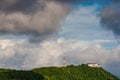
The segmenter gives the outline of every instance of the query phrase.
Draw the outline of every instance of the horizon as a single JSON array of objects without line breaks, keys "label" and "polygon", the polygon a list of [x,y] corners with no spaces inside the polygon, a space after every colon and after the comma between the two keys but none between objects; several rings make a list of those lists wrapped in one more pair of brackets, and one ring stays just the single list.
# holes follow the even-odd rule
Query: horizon
[{"label": "horizon", "polygon": [[5,68],[22,69],[23,65],[27,68],[25,69],[31,69],[44,66],[62,66],[63,62],[63,56],[65,51],[66,53],[66,60],[68,65],[72,64],[76,65],[89,62],[92,63],[98,63],[102,65],[104,69],[119,77],[120,77],[120,52],[120,44],[119,46],[120,40],[120,1],[118,0],[102,0],[104,1],[98,0],[24,0],[10,0],[12,1],[6,0],[1,0],[0,5],[0,68]]}]

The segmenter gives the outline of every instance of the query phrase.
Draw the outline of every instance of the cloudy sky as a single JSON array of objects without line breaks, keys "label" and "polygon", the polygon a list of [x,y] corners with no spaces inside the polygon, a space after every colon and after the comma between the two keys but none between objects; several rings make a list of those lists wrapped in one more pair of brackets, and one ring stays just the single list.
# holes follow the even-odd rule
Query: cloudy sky
[{"label": "cloudy sky", "polygon": [[38,67],[49,66],[62,66],[64,53],[66,53],[66,60],[68,65],[72,64],[77,65],[85,63],[99,63],[103,68],[120,77],[120,63],[120,44],[119,46],[120,40],[120,1],[118,0],[102,0],[104,1],[98,0],[10,0],[0,0],[0,67],[5,68],[9,68],[22,69],[23,67],[26,69],[30,69]]}]

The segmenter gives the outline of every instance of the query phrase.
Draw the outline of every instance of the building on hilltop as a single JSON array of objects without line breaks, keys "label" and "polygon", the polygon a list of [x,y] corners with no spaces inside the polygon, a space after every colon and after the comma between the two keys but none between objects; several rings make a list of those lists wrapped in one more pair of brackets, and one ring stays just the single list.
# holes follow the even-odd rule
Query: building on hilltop
[{"label": "building on hilltop", "polygon": [[100,65],[96,63],[88,63],[86,64],[90,67],[100,67]]}]

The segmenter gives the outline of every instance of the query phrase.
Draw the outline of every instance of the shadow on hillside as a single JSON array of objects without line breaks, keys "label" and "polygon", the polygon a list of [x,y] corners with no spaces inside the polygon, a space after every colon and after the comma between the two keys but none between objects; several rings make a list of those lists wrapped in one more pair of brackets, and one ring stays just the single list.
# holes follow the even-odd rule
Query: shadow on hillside
[{"label": "shadow on hillside", "polygon": [[20,70],[20,71],[13,70],[13,71],[4,72],[4,73],[8,79],[15,80],[44,80],[44,77],[43,76],[33,72],[34,71],[24,71]]}]

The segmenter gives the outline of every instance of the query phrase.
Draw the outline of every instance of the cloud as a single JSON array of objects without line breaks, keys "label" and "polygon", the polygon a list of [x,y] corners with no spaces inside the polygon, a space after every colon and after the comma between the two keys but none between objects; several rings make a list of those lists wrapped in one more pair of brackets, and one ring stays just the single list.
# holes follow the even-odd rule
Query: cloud
[{"label": "cloud", "polygon": [[108,30],[111,30],[114,34],[118,41],[119,41],[120,37],[120,13],[119,6],[120,8],[119,4],[120,4],[119,0],[111,0],[114,2],[112,3],[111,4],[111,5],[104,7],[102,11],[101,12],[101,16],[100,14],[101,19],[101,23],[104,28]]},{"label": "cloud", "polygon": [[113,2],[119,2],[119,0],[110,0]]},{"label": "cloud", "polygon": [[[48,66],[62,66],[63,62],[63,54],[67,49],[67,64],[77,64],[89,62],[94,62],[99,63],[104,67],[109,70],[112,71],[111,69],[115,69],[115,71],[118,71],[119,67],[117,68],[114,66],[109,68],[108,65],[115,65],[112,63],[116,63],[117,66],[120,66],[118,63],[119,63],[119,47],[113,50],[113,54],[108,50],[104,49],[101,45],[102,43],[111,42],[113,41],[107,40],[102,40],[94,41],[91,43],[88,41],[70,40],[58,39],[57,41],[53,40],[44,41],[40,43],[34,44],[31,43],[26,40],[22,40],[20,39],[18,40],[4,40],[0,41],[0,67],[7,68],[11,68],[22,69],[22,66],[25,65],[25,68],[29,69],[37,67]],[[49,38],[59,31],[61,27],[60,28],[60,23],[69,13],[69,7],[70,9],[72,3],[79,1],[77,0],[49,0],[0,0],[0,35],[2,36],[10,34],[15,36],[22,35],[26,35],[29,39],[31,41],[40,41]],[[80,10],[84,12],[79,14],[85,14],[89,16],[87,17],[93,17],[92,20],[86,25],[88,25],[95,22],[93,21],[97,19],[92,15],[92,11],[90,15],[86,14],[90,12],[86,10],[90,10],[88,8],[84,10]],[[87,18],[83,20],[86,21],[88,19]],[[79,0],[82,1],[84,0]],[[107,18],[109,17],[104,17]],[[112,59],[111,57],[112,54]]]},{"label": "cloud", "polygon": [[54,33],[58,32],[60,30],[60,26],[59,24],[62,18],[63,19],[64,17],[67,13],[67,7],[59,3],[51,2],[48,3],[45,3],[44,7],[42,9],[44,10],[41,10],[39,9],[34,12],[26,13],[21,12],[17,11],[18,12],[7,13],[3,11],[0,11],[0,31],[1,35],[7,34],[18,35],[27,35],[31,39],[35,39],[34,37],[40,37],[36,39],[40,40],[47,38],[47,37],[52,35]]},{"label": "cloud", "polygon": [[[23,69],[22,68],[23,64],[25,67],[25,69],[30,69],[38,67],[49,66],[62,66],[63,62],[63,55],[65,51],[66,53],[66,60],[68,65],[71,64],[79,65],[80,64],[91,62],[99,63],[104,68],[115,74],[119,73],[118,71],[119,67],[117,68],[114,65],[120,66],[119,64],[118,64],[120,60],[119,53],[120,47],[118,47],[112,50],[112,52],[109,50],[107,50],[101,46],[102,43],[106,43],[113,42],[112,40],[93,40],[92,42],[90,41],[72,40],[70,39],[68,40],[61,38],[57,40],[48,40],[38,44],[34,44],[27,42],[24,40],[18,40],[20,41],[12,40],[2,40],[2,44],[5,43],[5,44],[1,46],[7,45],[6,44],[6,42],[9,42],[9,44],[3,48],[0,49],[0,67],[9,68]],[[111,65],[111,67],[108,66]],[[112,70],[113,68],[114,70],[114,71]],[[114,72],[115,70],[116,72],[116,73]],[[111,57],[112,55],[112,59]]]},{"label": "cloud", "polygon": [[0,0],[0,9],[1,11],[10,12],[15,12],[20,11],[25,12],[27,9],[27,12],[29,8],[29,11],[31,7],[32,8],[36,3],[37,5],[37,0]]},{"label": "cloud", "polygon": [[[91,1],[89,0],[52,0],[55,1],[66,3],[73,3],[78,2],[82,2]],[[47,0],[49,1],[51,0]]]},{"label": "cloud", "polygon": [[113,32],[107,31],[102,29],[100,23],[100,18],[97,16],[95,15],[98,15],[98,10],[100,6],[96,4],[92,5],[86,6],[83,5],[81,5],[76,9],[78,10],[73,10],[62,23],[62,31],[56,36],[64,37],[68,39],[72,38],[86,40],[104,39],[114,39],[114,37],[112,33]]},{"label": "cloud", "polygon": [[[60,23],[68,14],[70,9],[71,4],[79,1],[80,2],[84,0],[81,0],[49,0],[0,0],[0,34],[3,35],[11,34],[14,35],[28,35],[26,36],[30,38],[29,40],[32,41],[40,41],[50,37],[55,33],[57,33],[60,29]],[[70,4],[67,3],[72,3]]]}]

